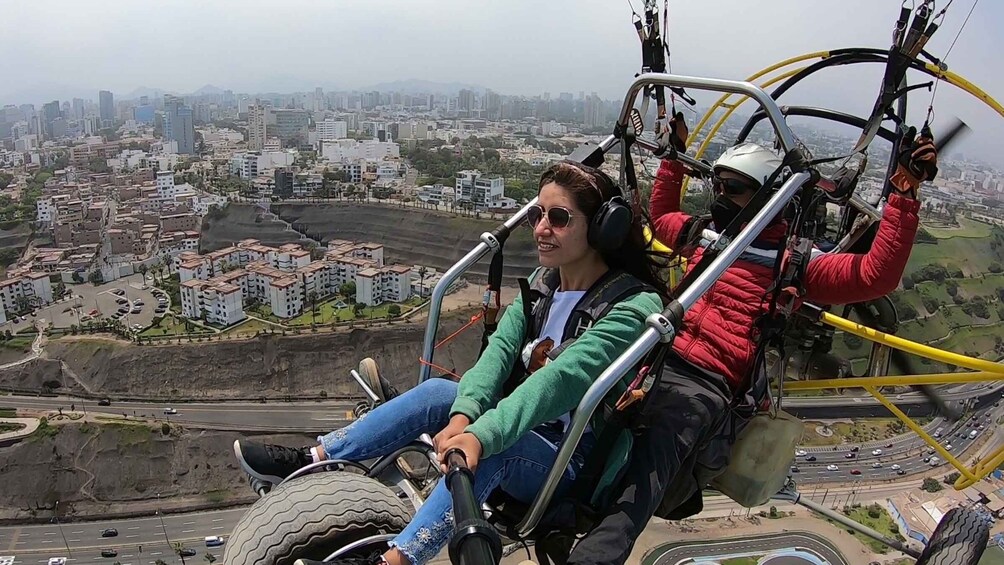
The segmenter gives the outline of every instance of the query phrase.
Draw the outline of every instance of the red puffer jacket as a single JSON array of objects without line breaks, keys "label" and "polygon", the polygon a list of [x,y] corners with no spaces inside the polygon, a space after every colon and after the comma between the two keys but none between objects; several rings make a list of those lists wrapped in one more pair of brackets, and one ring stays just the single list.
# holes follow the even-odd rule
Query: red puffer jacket
[{"label": "red puffer jacket", "polygon": [[[747,376],[756,350],[750,333],[755,321],[767,308],[762,300],[773,276],[773,267],[739,259],[722,276],[705,295],[684,315],[684,326],[675,338],[674,349],[684,358],[700,367],[726,376],[735,390]],[[906,266],[918,226],[919,201],[891,194],[871,249],[865,254],[821,254],[812,259],[807,266],[804,300],[820,304],[841,304],[871,300],[883,296],[896,289]],[[680,210],[683,167],[679,162],[663,160],[650,199],[650,211],[656,237],[670,247],[678,245],[689,216]],[[779,239],[785,236],[786,227],[781,223],[765,228],[757,240],[758,244],[771,244],[775,249]],[[689,258],[688,268],[692,268],[702,258],[703,248],[698,247]]]}]

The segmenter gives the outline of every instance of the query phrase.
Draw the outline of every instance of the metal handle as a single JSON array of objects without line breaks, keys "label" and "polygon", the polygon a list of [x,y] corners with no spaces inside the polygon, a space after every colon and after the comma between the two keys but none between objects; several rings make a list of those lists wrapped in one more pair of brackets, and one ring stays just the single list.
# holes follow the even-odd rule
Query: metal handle
[{"label": "metal handle", "polygon": [[451,562],[460,565],[489,565],[498,563],[501,559],[502,545],[498,532],[485,520],[473,488],[474,475],[468,466],[463,451],[454,447],[444,455],[449,469],[446,476],[446,483],[452,497],[454,522],[457,525],[449,543],[449,553]]}]

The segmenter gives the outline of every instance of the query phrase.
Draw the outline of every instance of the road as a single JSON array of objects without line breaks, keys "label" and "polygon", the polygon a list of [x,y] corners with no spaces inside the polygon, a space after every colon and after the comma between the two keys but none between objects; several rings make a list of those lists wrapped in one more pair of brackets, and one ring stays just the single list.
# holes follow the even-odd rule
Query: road
[{"label": "road", "polygon": [[[208,552],[222,560],[223,547],[206,548],[204,537],[218,535],[227,537],[246,508],[203,513],[164,515],[162,529],[160,516],[117,521],[37,525],[0,528],[0,555],[14,555],[16,563],[31,564],[46,563],[49,557],[70,557],[69,562],[75,565],[98,564],[110,565],[117,560],[123,565],[150,565],[159,559],[169,564],[180,564],[181,560],[166,542],[168,538],[173,545],[179,543],[199,551],[196,557],[185,558],[188,564],[205,563],[204,554]],[[116,528],[120,534],[116,537],[103,539],[100,534],[104,528]],[[114,558],[102,558],[99,553],[104,549],[116,549],[119,555]]]},{"label": "road", "polygon": [[[847,561],[842,558],[838,550],[822,537],[806,532],[792,532],[786,533],[733,539],[716,542],[695,542],[673,543],[652,561],[652,554],[645,561],[654,565],[675,565],[685,559],[759,555],[767,554],[773,551],[791,548],[798,548],[815,554],[833,565],[847,565]],[[663,551],[658,548],[654,552]]]},{"label": "road", "polygon": [[[194,427],[242,431],[289,431],[293,432],[322,433],[344,426],[351,418],[351,412],[356,403],[343,401],[294,403],[278,402],[265,404],[253,403],[186,403],[180,404],[129,402],[114,402],[109,406],[99,406],[98,401],[64,397],[27,397],[10,396],[0,399],[0,406],[22,409],[55,411],[60,408],[68,411],[72,406],[75,410],[121,418],[126,414],[130,418],[143,418],[168,421]],[[163,410],[168,407],[174,408],[178,414],[166,415]]]}]

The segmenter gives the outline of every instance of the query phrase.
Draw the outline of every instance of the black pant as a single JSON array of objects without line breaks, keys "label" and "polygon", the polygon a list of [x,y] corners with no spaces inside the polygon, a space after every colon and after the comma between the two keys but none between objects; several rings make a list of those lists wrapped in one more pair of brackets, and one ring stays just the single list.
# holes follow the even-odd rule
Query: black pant
[{"label": "black pant", "polygon": [[621,565],[627,560],[637,539],[653,515],[675,519],[695,514],[701,510],[701,490],[727,466],[733,438],[731,432],[735,418],[729,410],[730,392],[724,377],[701,371],[674,357],[668,361],[656,396],[649,407],[649,428],[636,437],[627,469],[613,496],[613,504],[600,516],[596,525],[572,550],[568,563],[578,565]]}]

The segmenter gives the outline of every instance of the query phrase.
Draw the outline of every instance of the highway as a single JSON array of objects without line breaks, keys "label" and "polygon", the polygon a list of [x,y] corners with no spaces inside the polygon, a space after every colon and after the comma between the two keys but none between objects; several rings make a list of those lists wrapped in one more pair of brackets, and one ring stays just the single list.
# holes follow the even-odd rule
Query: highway
[{"label": "highway", "polygon": [[791,532],[786,533],[731,539],[713,542],[687,542],[666,544],[665,549],[655,548],[652,554],[659,554],[652,563],[656,565],[675,565],[685,559],[759,555],[767,554],[773,551],[789,548],[797,548],[808,551],[824,559],[832,565],[847,565],[847,561],[842,558],[838,550],[822,537],[808,532]]},{"label": "highway", "polygon": [[[182,424],[187,426],[236,431],[256,431],[327,432],[344,425],[351,417],[352,410],[356,403],[343,401],[307,402],[290,403],[278,401],[265,404],[229,402],[203,403],[180,403],[114,402],[109,406],[99,406],[98,401],[64,397],[35,397],[7,396],[0,399],[0,406],[22,409],[55,411],[61,407],[65,412],[73,406],[76,411],[121,418],[126,415],[130,418],[143,418]],[[164,408],[173,407],[178,414],[165,415]]]},{"label": "highway", "polygon": [[[150,565],[159,559],[169,564],[180,564],[181,560],[168,545],[160,517],[101,522],[74,522],[57,524],[18,526],[0,528],[0,556],[15,556],[15,563],[31,564],[46,563],[49,557],[70,557],[69,562],[75,565],[96,564],[110,565],[118,560],[122,565]],[[197,549],[198,555],[185,559],[188,565],[205,563],[204,555],[208,552],[222,560],[223,547],[206,548],[204,537],[218,535],[227,537],[246,508],[203,513],[164,515],[162,521],[171,544],[183,543],[183,547]],[[101,531],[106,528],[116,528],[119,533],[117,537],[101,538]],[[103,549],[116,549],[119,555],[114,558],[103,558],[100,554]]]}]

